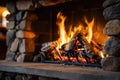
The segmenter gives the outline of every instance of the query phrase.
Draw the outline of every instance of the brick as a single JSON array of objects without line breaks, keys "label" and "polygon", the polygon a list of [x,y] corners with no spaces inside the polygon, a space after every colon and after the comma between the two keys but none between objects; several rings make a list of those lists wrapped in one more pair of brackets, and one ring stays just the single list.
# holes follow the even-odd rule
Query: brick
[{"label": "brick", "polygon": [[21,39],[20,41],[19,48],[19,52],[22,53],[28,53],[36,51],[35,50],[35,46],[34,39]]},{"label": "brick", "polygon": [[35,37],[35,34],[34,33],[29,31],[24,31],[20,30],[16,32],[16,37],[19,38],[29,38],[30,39]]}]

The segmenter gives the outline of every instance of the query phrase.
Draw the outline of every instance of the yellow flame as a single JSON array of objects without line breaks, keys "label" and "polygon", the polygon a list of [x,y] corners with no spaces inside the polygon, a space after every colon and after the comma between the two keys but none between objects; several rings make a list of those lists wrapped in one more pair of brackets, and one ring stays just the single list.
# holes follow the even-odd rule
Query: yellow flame
[{"label": "yellow flame", "polygon": [[[84,25],[80,24],[77,26],[69,26],[69,28],[68,32],[66,32],[65,27],[65,23],[66,17],[61,14],[63,13],[59,12],[57,15],[57,25],[59,29],[58,32],[59,30],[59,37],[57,41],[57,47],[56,48],[60,56],[61,56],[59,48],[60,49],[61,48],[63,44],[69,43],[72,38],[74,35],[75,34],[79,32],[84,34],[83,35],[87,38],[85,39],[91,44],[93,33],[94,22],[94,18],[90,21],[88,21],[88,20],[85,16],[84,20],[87,26],[82,26]],[[104,58],[103,52],[101,50],[100,52],[98,51],[100,55],[98,55],[102,58]],[[66,46],[66,47],[70,47],[68,46],[70,45]]]},{"label": "yellow flame", "polygon": [[102,51],[100,51],[99,54],[101,58],[104,58],[104,55]]},{"label": "yellow flame", "polygon": [[[85,27],[80,24],[79,26],[73,28],[73,29],[72,31],[72,27],[71,25],[68,32],[68,36],[65,29],[65,23],[64,25],[66,18],[66,17],[61,14],[63,13],[59,12],[57,15],[57,21],[58,19],[57,23],[59,30],[59,36],[57,50],[60,48],[61,48],[62,45],[69,42],[73,36],[76,32],[81,32],[84,28]],[[91,22],[87,22],[89,21],[85,18],[85,23],[87,24],[87,28],[88,34],[86,37],[89,43],[91,42],[93,33],[92,34],[92,30],[94,23],[94,18]]]},{"label": "yellow flame", "polygon": [[92,28],[93,30],[94,22],[94,17],[93,20],[90,22],[88,22],[88,21],[85,16],[85,22],[87,25],[88,30],[88,34],[86,38],[87,38],[88,42],[90,43],[92,39],[93,33]]},{"label": "yellow flame", "polygon": [[7,10],[5,10],[2,14],[3,19],[4,18],[9,14],[11,13]]},{"label": "yellow flame", "polygon": [[65,30],[65,26],[64,23],[66,19],[66,17],[61,14],[63,13],[58,13],[57,17],[58,21],[57,23],[59,30],[59,34],[60,38],[58,39],[60,39],[60,43],[59,47],[63,45],[65,43],[67,43],[68,39],[67,41],[68,38]]}]

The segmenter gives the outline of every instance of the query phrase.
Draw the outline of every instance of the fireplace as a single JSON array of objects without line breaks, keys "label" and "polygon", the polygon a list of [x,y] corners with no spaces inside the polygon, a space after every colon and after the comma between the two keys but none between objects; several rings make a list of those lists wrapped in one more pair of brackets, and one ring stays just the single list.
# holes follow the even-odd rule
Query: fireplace
[{"label": "fireplace", "polygon": [[[112,21],[107,23],[107,20],[110,20],[115,19],[120,16],[115,16],[111,17],[114,13],[110,15],[107,15],[107,11],[109,11],[109,6],[116,4],[119,6],[119,0],[115,2],[111,0],[106,0],[106,2],[105,3],[104,0],[97,1],[95,0],[91,1],[83,0],[68,1],[70,0],[58,1],[30,1],[18,0],[18,1],[6,3],[6,6],[11,14],[10,14],[6,17],[9,22],[6,27],[10,30],[7,33],[7,45],[8,47],[6,59],[7,61],[26,62],[33,61],[37,62],[52,63],[56,63],[76,65],[93,67],[97,67],[101,68],[101,59],[102,61],[102,66],[104,70],[109,70],[114,71],[114,70],[108,69],[110,68],[106,65],[110,62],[108,61],[114,62],[113,60],[117,61],[116,59],[118,58],[118,62],[119,61],[119,57],[118,57],[114,59],[113,55],[114,56],[119,55],[117,54],[114,55],[114,48],[113,51],[108,50],[109,46],[115,47],[110,44],[112,42],[119,44],[119,41],[117,43],[111,40],[119,40],[119,34],[115,34],[120,32],[119,31],[114,33],[109,32],[107,32],[108,30],[108,26],[112,23],[118,26],[120,26],[115,23],[119,23],[119,20]],[[65,37],[58,38],[62,35],[67,35],[67,37],[72,35],[68,33],[73,33],[71,32],[75,31],[73,35],[71,39],[61,44],[60,44]],[[107,36],[112,36],[105,45],[105,41],[110,37]],[[63,26],[64,31],[62,33],[61,28]],[[112,57],[107,57],[110,56],[108,53],[112,54]],[[104,7],[103,9],[102,5],[104,1]],[[119,46],[117,46],[116,49],[119,49]],[[78,30],[74,31],[76,27]],[[106,34],[103,34],[103,28],[104,29],[104,33]],[[111,53],[109,52],[113,52],[113,54]],[[119,68],[119,64],[117,67]],[[120,70],[116,70],[115,71],[119,71]],[[117,30],[116,27],[115,30]],[[60,45],[60,47],[57,46]],[[118,13],[119,15],[119,10]],[[106,53],[105,55],[103,54]]]},{"label": "fireplace", "polygon": [[[74,2],[69,2],[62,4],[57,5],[48,7],[44,7],[36,10],[37,14],[39,22],[39,24],[37,21],[33,24],[37,26],[38,34],[38,42],[36,43],[40,44],[41,42],[41,48],[38,48],[39,52],[39,54],[34,57],[34,61],[37,61],[47,63],[55,63],[72,64],[84,66],[98,67],[102,67],[100,65],[100,60],[104,57],[103,54],[103,47],[105,42],[108,38],[107,36],[102,33],[104,32],[102,32],[105,25],[105,21],[103,16],[102,15],[103,10],[102,5],[101,7],[103,1],[100,2],[96,1],[95,2],[96,4],[99,3],[99,5],[95,5],[93,6],[87,3],[83,1],[72,1]],[[70,33],[72,33],[74,32],[73,36],[71,37],[69,41],[63,42],[62,39],[64,39],[69,36],[72,36],[68,34]],[[60,47],[56,49],[55,48],[59,46],[57,45],[60,45]],[[89,38],[89,40],[85,38],[88,36]],[[39,25],[43,26],[45,27],[40,27]],[[75,28],[79,28],[76,30],[75,32]],[[79,29],[83,28],[82,29],[80,32]],[[80,39],[75,39],[78,38]],[[61,42],[58,41],[60,40]],[[63,44],[59,44],[60,43],[61,43]],[[82,57],[84,56],[85,58]],[[70,31],[71,28],[71,32]],[[61,34],[60,32],[61,30]],[[92,43],[91,41],[92,39]]]}]

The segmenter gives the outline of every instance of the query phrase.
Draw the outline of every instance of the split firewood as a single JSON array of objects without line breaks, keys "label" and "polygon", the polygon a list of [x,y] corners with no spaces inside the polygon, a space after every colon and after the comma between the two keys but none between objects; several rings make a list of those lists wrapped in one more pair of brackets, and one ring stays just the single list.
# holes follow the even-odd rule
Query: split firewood
[{"label": "split firewood", "polygon": [[56,48],[57,46],[57,41],[53,41],[55,42],[44,43],[42,49],[41,47],[41,51],[46,52],[50,52]]},{"label": "split firewood", "polygon": [[93,40],[90,42],[95,45],[93,46],[95,47],[99,50],[102,51],[103,49],[103,45],[99,45],[98,43]]},{"label": "split firewood", "polygon": [[53,59],[54,58],[58,57],[59,60],[62,60],[61,55],[56,49],[57,45],[57,41],[53,41],[55,42],[44,43],[42,48],[41,49],[42,52],[46,52],[44,53],[47,54],[51,53],[53,55]]},{"label": "split firewood", "polygon": [[82,33],[76,33],[78,39],[81,44],[81,45],[84,49],[85,50],[85,54],[89,57],[92,58],[94,51],[91,44],[90,44]]},{"label": "split firewood", "polygon": [[73,50],[75,46],[77,39],[74,39],[70,41],[70,42],[63,45],[62,44],[62,49],[66,51]]}]

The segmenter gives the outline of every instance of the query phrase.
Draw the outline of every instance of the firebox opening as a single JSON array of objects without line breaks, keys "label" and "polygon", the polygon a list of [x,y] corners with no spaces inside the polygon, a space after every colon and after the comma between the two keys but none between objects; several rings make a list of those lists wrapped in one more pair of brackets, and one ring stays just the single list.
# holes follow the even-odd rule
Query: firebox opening
[{"label": "firebox opening", "polygon": [[[34,30],[37,36],[36,39],[36,51],[39,51],[37,56],[38,59],[38,55],[41,62],[41,54],[42,56],[43,63],[44,61],[43,59],[55,61],[64,61],[77,62],[75,61],[82,63],[96,63],[100,64],[100,59],[104,57],[103,52],[103,48],[104,44],[108,37],[103,34],[103,28],[105,24],[106,21],[104,19],[102,15],[102,12],[103,10],[100,5],[95,5],[95,6],[84,4],[84,7],[82,3],[81,4],[81,5],[76,2],[72,3],[66,3],[53,6],[45,7],[38,9],[35,11],[37,14],[38,18],[39,19],[32,24],[35,26]],[[85,33],[81,40],[81,36],[83,35],[80,34],[76,37],[74,39],[78,38],[80,39],[70,41],[63,44],[58,48],[59,50],[58,52],[57,49],[53,49],[57,47],[56,45],[58,45],[58,41],[60,32],[59,28],[63,27],[61,26],[59,26],[58,22],[63,22],[58,17],[59,12],[61,15],[62,13],[62,17],[65,17],[65,21],[63,21],[66,34],[67,34],[68,36],[71,25],[73,27],[70,29],[74,30],[74,28],[80,26],[78,25],[82,25],[83,30],[80,32]],[[88,34],[89,32],[89,30],[87,30],[88,23],[92,22],[93,19],[94,23],[92,26],[92,33],[91,42],[87,41],[89,39],[85,38]],[[85,46],[91,47],[93,49],[91,53],[90,51],[89,53],[89,49],[86,56],[85,54],[84,57],[89,57],[87,59],[83,58],[82,52],[84,54],[85,48],[86,48]],[[71,49],[67,49],[67,51],[60,48],[61,47],[65,47],[69,45],[72,46],[72,51]],[[99,60],[97,62],[96,60],[91,58],[91,54],[96,54],[93,56]],[[77,46],[79,50],[75,53],[75,50],[73,50],[77,44],[78,45],[80,46]],[[80,55],[76,54],[77,52],[80,53]],[[78,55],[76,61],[76,55]],[[64,38],[63,36],[60,38]],[[64,36],[66,35],[64,34],[63,34]],[[62,33],[64,33],[63,31]],[[84,41],[81,41],[82,40]]]}]

